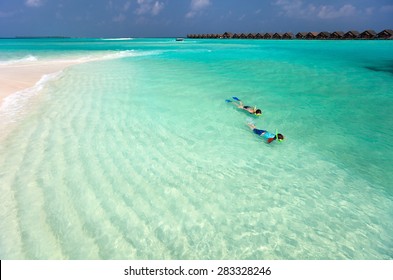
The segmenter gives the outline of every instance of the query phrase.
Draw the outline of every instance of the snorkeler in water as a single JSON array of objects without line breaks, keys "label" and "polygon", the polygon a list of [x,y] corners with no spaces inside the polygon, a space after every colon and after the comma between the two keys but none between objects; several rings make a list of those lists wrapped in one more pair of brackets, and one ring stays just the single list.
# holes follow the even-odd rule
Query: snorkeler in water
[{"label": "snorkeler in water", "polygon": [[271,143],[272,141],[277,140],[280,142],[284,140],[284,136],[280,133],[273,134],[265,130],[257,129],[255,125],[251,122],[248,122],[247,124],[254,133],[264,138],[267,142],[267,143]]},{"label": "snorkeler in water", "polygon": [[[245,106],[242,101],[238,98],[236,97],[232,97],[235,101],[234,101],[227,99],[226,102],[230,102],[238,108],[246,111],[250,113],[251,114],[258,116],[262,115],[262,110],[257,108],[256,107],[256,106],[253,107],[249,106]],[[236,100],[238,102],[235,102]]]}]

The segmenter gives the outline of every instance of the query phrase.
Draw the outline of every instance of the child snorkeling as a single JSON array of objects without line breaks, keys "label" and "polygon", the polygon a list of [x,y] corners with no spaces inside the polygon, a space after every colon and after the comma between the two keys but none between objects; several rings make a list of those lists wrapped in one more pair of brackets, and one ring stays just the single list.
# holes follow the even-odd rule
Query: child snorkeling
[{"label": "child snorkeling", "polygon": [[264,138],[267,142],[268,143],[270,143],[275,140],[281,141],[280,142],[284,140],[284,136],[280,133],[278,133],[274,134],[266,130],[257,129],[255,125],[252,122],[248,122],[247,124],[254,133]]},{"label": "child snorkeling", "polygon": [[[226,102],[230,102],[238,108],[246,111],[257,116],[263,115],[262,114],[262,110],[257,108],[256,107],[256,106],[253,107],[249,106],[245,106],[242,101],[239,98],[235,97],[231,97],[236,101],[234,101],[227,99]],[[234,102],[237,101],[239,102]]]}]

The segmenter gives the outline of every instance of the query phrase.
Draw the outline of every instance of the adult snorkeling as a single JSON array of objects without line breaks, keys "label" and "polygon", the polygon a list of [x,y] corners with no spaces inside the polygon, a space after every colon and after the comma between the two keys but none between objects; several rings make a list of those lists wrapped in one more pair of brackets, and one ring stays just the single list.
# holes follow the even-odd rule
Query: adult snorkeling
[{"label": "adult snorkeling", "polygon": [[262,115],[262,110],[257,108],[256,107],[256,106],[253,107],[245,105],[243,103],[240,99],[234,96],[235,97],[231,97],[236,101],[228,100],[230,99],[225,100],[226,102],[231,103],[238,108],[246,111],[250,113],[251,114],[258,116]]},{"label": "adult snorkeling", "polygon": [[284,140],[284,137],[281,133],[277,133],[277,132],[274,134],[266,130],[258,129],[256,127],[254,123],[250,122],[247,123],[247,124],[252,131],[256,134],[264,138],[267,142],[267,143],[271,143],[272,141],[277,140],[280,142]]}]

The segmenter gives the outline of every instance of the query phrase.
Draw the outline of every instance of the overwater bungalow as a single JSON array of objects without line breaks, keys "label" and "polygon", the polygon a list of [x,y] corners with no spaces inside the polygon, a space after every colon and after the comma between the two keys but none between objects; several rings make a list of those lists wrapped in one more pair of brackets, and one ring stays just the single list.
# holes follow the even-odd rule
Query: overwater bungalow
[{"label": "overwater bungalow", "polygon": [[317,32],[308,32],[306,36],[306,39],[316,39],[319,33]]},{"label": "overwater bungalow", "polygon": [[263,39],[263,34],[261,33],[256,33],[255,35],[255,39]]},{"label": "overwater bungalow", "polygon": [[273,38],[276,39],[283,39],[283,34],[281,33],[274,33]]},{"label": "overwater bungalow", "polygon": [[225,32],[222,37],[226,39],[233,38],[233,34],[229,32]]},{"label": "overwater bungalow", "polygon": [[320,32],[317,36],[316,38],[319,39],[329,39],[331,34],[328,32]]},{"label": "overwater bungalow", "polygon": [[377,37],[377,33],[373,30],[366,30],[360,34],[359,37],[363,39],[375,39]]},{"label": "overwater bungalow", "polygon": [[213,39],[225,38],[226,39],[230,38],[243,39],[291,39],[295,38],[300,39],[393,39],[393,29],[386,29],[378,33],[373,30],[366,30],[361,33],[352,30],[345,33],[341,31],[336,31],[332,33],[326,32],[298,32],[294,37],[294,34],[290,32],[282,33],[269,33],[271,32],[263,33],[234,33],[226,32],[222,34],[187,34],[187,38],[204,39],[204,38]]},{"label": "overwater bungalow", "polygon": [[293,39],[294,37],[293,33],[291,32],[287,32],[283,34],[282,38],[285,39]]},{"label": "overwater bungalow", "polygon": [[386,29],[377,34],[377,38],[382,39],[391,39],[393,36],[393,30],[389,29]]},{"label": "overwater bungalow", "polygon": [[345,33],[344,36],[345,39],[357,39],[359,37],[360,33],[357,31],[349,31]]},{"label": "overwater bungalow", "polygon": [[299,39],[306,39],[307,35],[307,32],[300,32],[296,34],[296,38]]},{"label": "overwater bungalow", "polygon": [[330,36],[331,39],[343,39],[344,37],[344,35],[345,33],[341,31],[336,31],[330,34]]}]

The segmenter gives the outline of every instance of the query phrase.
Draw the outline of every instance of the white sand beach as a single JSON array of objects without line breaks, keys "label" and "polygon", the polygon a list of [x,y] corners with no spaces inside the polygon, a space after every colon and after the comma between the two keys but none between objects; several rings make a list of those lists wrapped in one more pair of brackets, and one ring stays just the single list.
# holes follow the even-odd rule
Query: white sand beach
[{"label": "white sand beach", "polygon": [[16,63],[11,65],[0,65],[0,104],[2,104],[4,99],[8,96],[14,93],[34,86],[44,75],[49,74],[55,73],[60,71],[71,65],[78,64],[74,61],[46,61],[35,61],[31,62]]},{"label": "white sand beach", "polygon": [[46,60],[21,61],[10,64],[0,64],[0,107],[6,97],[12,94],[32,87],[36,85],[44,75],[54,74],[70,66],[83,63],[131,56],[135,55],[133,51],[116,51],[114,52],[98,52],[93,55],[85,56],[80,56]]}]

